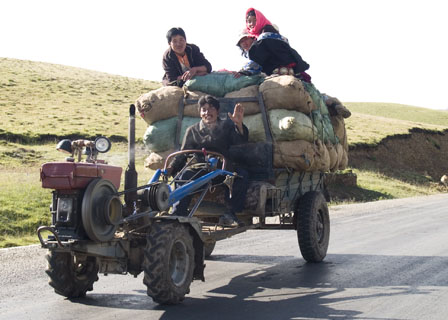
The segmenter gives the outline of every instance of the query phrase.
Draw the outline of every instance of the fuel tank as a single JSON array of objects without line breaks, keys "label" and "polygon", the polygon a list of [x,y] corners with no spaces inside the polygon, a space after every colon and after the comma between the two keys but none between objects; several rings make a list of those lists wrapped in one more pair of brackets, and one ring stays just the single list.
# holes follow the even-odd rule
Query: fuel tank
[{"label": "fuel tank", "polygon": [[40,172],[40,178],[42,182],[42,187],[59,190],[74,189],[85,189],[90,181],[96,178],[102,178],[111,181],[118,191],[119,190],[122,171],[122,167],[113,166],[105,164],[97,163],[69,162],[50,162],[42,165]]}]

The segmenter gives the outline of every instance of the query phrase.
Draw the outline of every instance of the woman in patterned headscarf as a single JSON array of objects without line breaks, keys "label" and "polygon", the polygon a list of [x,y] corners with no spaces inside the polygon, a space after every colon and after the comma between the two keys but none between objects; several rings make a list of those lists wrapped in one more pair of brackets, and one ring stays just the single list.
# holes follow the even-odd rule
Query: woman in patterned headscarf
[{"label": "woman in patterned headscarf", "polygon": [[311,78],[305,71],[310,67],[295,50],[291,47],[287,38],[281,35],[276,27],[259,11],[253,8],[249,8],[246,12],[246,29],[249,34],[257,38],[256,42],[254,42],[249,50],[249,58],[262,66],[263,71],[268,75],[275,74],[288,74],[293,75],[307,82],[311,82]]}]

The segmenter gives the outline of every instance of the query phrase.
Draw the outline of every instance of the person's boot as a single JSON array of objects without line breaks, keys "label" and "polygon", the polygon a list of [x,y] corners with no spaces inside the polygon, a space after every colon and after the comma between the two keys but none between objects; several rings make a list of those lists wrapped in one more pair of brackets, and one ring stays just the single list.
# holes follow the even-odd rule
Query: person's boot
[{"label": "person's boot", "polygon": [[336,112],[344,118],[349,118],[351,116],[351,112],[343,105],[342,104],[338,104],[336,105],[335,106]]},{"label": "person's boot", "polygon": [[231,212],[226,212],[224,215],[219,218],[219,220],[218,224],[222,226],[231,227],[237,227],[239,226],[239,222],[235,214]]}]

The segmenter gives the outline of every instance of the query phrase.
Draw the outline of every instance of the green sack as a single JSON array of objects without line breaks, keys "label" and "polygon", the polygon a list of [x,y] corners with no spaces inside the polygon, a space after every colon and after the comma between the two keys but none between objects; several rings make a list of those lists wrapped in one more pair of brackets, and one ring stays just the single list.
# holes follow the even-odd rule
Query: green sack
[{"label": "green sack", "polygon": [[[164,120],[157,121],[148,127],[143,137],[143,141],[148,150],[152,152],[161,152],[169,150],[174,148],[175,137],[177,125],[178,117],[174,117]],[[182,142],[187,128],[192,125],[200,121],[200,118],[188,117],[184,117],[182,122],[180,138],[179,142]]]},{"label": "green sack", "polygon": [[313,84],[303,81],[302,80],[303,85],[310,95],[315,105],[322,115],[327,115],[330,113],[329,112],[322,95]]},{"label": "green sack", "polygon": [[265,78],[259,75],[249,76],[242,76],[236,79],[233,74],[228,72],[213,72],[203,76],[197,76],[192,79],[187,81],[184,86],[191,91],[198,91],[206,93],[212,95],[216,97],[224,97],[224,95],[230,92],[236,91],[248,86],[255,85],[262,83]]},{"label": "green sack", "polygon": [[305,114],[297,111],[282,109],[275,109],[268,112],[273,136],[275,140],[281,141],[304,140],[310,142],[317,140],[317,131],[309,117]]},{"label": "green sack", "polygon": [[[278,141],[305,140],[311,142],[315,141],[318,137],[318,133],[310,118],[303,113],[291,110],[281,109],[273,109],[268,112],[269,121],[272,130],[273,140]],[[261,113],[244,117],[244,124],[248,127],[249,133],[249,141],[251,142],[266,141],[266,136]]]},{"label": "green sack", "polygon": [[311,113],[311,117],[314,125],[317,129],[317,134],[318,132],[319,139],[325,143],[330,142],[334,144],[340,143],[339,142],[339,138],[335,135],[332,123],[330,118],[328,114],[326,115],[322,115],[319,110],[315,110]]}]

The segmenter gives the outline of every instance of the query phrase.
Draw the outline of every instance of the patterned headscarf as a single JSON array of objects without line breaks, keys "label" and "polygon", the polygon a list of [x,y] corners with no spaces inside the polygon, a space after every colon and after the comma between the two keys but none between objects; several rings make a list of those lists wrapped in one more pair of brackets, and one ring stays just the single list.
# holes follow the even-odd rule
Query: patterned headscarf
[{"label": "patterned headscarf", "polygon": [[246,21],[246,28],[249,34],[253,36],[257,37],[261,34],[261,30],[267,25],[272,25],[272,23],[259,11],[253,8],[249,8],[246,12],[246,19],[248,14],[248,13],[253,10],[255,12],[256,22],[255,28],[251,29],[249,27],[247,23]]}]

